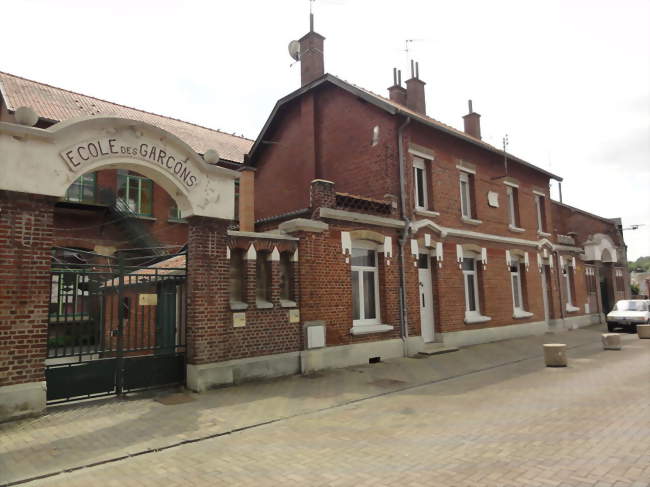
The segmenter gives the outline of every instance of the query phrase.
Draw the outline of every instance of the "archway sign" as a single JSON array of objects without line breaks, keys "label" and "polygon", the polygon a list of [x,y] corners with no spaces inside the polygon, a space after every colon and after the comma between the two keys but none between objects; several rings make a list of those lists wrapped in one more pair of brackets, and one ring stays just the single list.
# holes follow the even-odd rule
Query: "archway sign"
[{"label": "archway sign", "polygon": [[47,129],[41,129],[0,122],[0,153],[2,157],[2,176],[0,180],[0,190],[6,190],[59,197],[64,197],[67,189],[81,175],[102,169],[126,169],[135,171],[153,180],[167,191],[176,201],[182,217],[201,216],[230,220],[234,218],[234,181],[238,176],[237,172],[206,163],[191,147],[171,133],[146,123],[114,117],[90,117],[58,123]]}]

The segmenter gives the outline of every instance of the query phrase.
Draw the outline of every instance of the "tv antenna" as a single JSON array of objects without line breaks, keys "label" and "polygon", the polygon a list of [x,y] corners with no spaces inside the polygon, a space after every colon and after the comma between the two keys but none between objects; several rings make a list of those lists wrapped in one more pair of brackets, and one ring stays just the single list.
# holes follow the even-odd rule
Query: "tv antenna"
[{"label": "tv antenna", "polygon": [[407,65],[410,61],[410,55],[409,57],[410,50],[410,46],[413,42],[417,42],[422,41],[425,39],[414,38],[412,39],[406,39],[405,42],[405,47],[404,51],[406,56],[406,59]]}]

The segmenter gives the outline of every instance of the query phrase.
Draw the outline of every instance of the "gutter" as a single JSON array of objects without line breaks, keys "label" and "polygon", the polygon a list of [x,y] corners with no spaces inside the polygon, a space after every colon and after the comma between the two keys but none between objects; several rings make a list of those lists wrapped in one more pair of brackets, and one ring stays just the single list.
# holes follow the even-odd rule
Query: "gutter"
[{"label": "gutter", "polygon": [[400,255],[400,292],[399,296],[400,316],[400,334],[403,344],[403,353],[406,358],[408,355],[408,316],[406,302],[406,295],[405,288],[406,278],[404,256],[404,249],[411,223],[405,211],[406,206],[405,199],[405,179],[404,170],[405,166],[403,140],[403,131],[412,119],[408,115],[398,129],[397,133],[399,168],[400,190],[400,217],[405,222],[399,239]]}]

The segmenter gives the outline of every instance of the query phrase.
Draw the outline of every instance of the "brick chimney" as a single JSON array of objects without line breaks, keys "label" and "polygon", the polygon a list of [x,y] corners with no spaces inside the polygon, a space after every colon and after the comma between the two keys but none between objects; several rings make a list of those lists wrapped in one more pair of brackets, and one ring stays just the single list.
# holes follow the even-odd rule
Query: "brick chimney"
[{"label": "brick chimney", "polygon": [[419,79],[419,65],[417,62],[411,61],[411,78],[406,81],[406,104],[408,108],[423,115],[426,115],[425,94],[424,88],[425,83]]},{"label": "brick chimney", "polygon": [[254,186],[255,168],[248,166],[244,166],[239,169],[240,174],[239,183],[239,227],[240,231],[249,232],[254,232],[255,228],[254,198],[255,192]]},{"label": "brick chimney", "polygon": [[469,135],[478,139],[481,139],[480,120],[480,114],[473,111],[472,104],[472,100],[469,100],[468,103],[469,113],[463,117],[464,123],[464,131]]},{"label": "brick chimney", "polygon": [[300,45],[301,82],[301,87],[318,78],[324,74],[324,43],[325,37],[313,31],[313,14],[310,14],[310,31],[298,41]]},{"label": "brick chimney", "polygon": [[405,88],[401,86],[401,70],[397,70],[397,68],[393,68],[393,72],[394,84],[388,88],[389,94],[389,99],[399,104],[406,105],[406,98],[407,92]]}]

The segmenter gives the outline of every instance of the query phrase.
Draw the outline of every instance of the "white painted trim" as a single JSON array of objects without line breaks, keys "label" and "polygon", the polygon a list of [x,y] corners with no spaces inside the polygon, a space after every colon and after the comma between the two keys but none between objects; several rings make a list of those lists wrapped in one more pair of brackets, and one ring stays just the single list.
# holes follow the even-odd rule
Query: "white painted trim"
[{"label": "white painted trim", "polygon": [[476,314],[473,312],[466,312],[466,315],[464,321],[465,324],[475,324],[484,323],[490,321],[491,321],[491,317]]},{"label": "white painted trim", "polygon": [[504,181],[503,184],[514,188],[519,188],[519,184],[508,181]]},{"label": "white painted trim", "polygon": [[481,260],[484,267],[484,269],[487,264],[487,249],[484,247],[482,247],[481,250]]},{"label": "white painted trim", "polygon": [[271,259],[270,259],[272,262],[275,261],[279,262],[280,260],[280,254],[277,248],[278,247],[274,247],[272,252],[271,253]]},{"label": "white painted trim", "polygon": [[373,325],[363,325],[353,326],[350,330],[351,335],[362,335],[366,334],[375,333],[387,332],[391,331],[395,328],[391,325],[379,324]]},{"label": "white painted trim", "polygon": [[402,220],[384,217],[380,217],[376,216],[353,212],[328,208],[320,208],[320,214],[321,218],[326,218],[343,221],[347,221],[366,224],[400,229],[404,227],[404,223]]},{"label": "white painted trim", "polygon": [[299,239],[295,237],[288,236],[275,233],[247,232],[238,231],[232,230],[228,230],[227,233],[229,236],[257,238],[279,240],[283,240],[298,241]]},{"label": "white painted trim", "polygon": [[443,246],[442,242],[437,242],[436,245],[436,258],[440,267],[443,260]]},{"label": "white painted trim", "polygon": [[229,260],[230,260],[231,256],[231,252],[230,247],[227,246],[226,249],[226,259]]},{"label": "white painted trim", "polygon": [[458,244],[456,246],[457,261],[459,264],[460,265],[462,263],[464,255],[463,256],[464,253],[462,245]]},{"label": "white painted trim", "polygon": [[476,175],[476,170],[460,165],[456,165],[456,168],[464,172],[474,175]]},{"label": "white painted trim", "polygon": [[419,247],[418,243],[416,239],[411,239],[410,244],[411,250],[411,254],[417,259],[419,251]]},{"label": "white painted trim", "polygon": [[580,308],[572,305],[573,304],[567,303],[565,308],[568,313],[571,313],[580,311]]},{"label": "white painted trim", "polygon": [[431,247],[431,234],[426,233],[425,235],[424,233],[424,244],[427,248]]},{"label": "white painted trim", "polygon": [[521,319],[528,318],[534,316],[534,313],[529,312],[524,310],[515,310],[513,314],[513,319]]},{"label": "white painted trim", "polygon": [[530,263],[529,259],[529,255],[528,252],[524,252],[524,262],[526,271],[528,271]]},{"label": "white painted trim", "polygon": [[296,249],[293,254],[291,260],[293,262],[298,262],[299,260],[299,251],[300,250]]},{"label": "white painted trim", "polygon": [[409,148],[407,152],[411,154],[429,161],[434,161],[435,159],[435,155],[433,154],[428,154],[425,152],[413,148]]},{"label": "white painted trim", "polygon": [[301,231],[321,233],[328,230],[330,226],[326,223],[318,220],[313,220],[305,218],[297,218],[283,222],[278,225],[278,229],[285,232],[290,233]]},{"label": "white painted trim", "polygon": [[427,219],[423,220],[418,220],[410,223],[413,233],[417,233],[421,228],[428,227],[433,230],[437,232],[440,236],[442,238],[446,237],[447,233],[444,227],[443,227],[430,220]]},{"label": "white painted trim", "polygon": [[429,210],[418,208],[416,208],[415,211],[416,214],[421,216],[436,217],[440,216],[440,213],[436,211]]},{"label": "white painted trim", "polygon": [[392,237],[386,236],[384,238],[384,255],[387,259],[392,257]]},{"label": "white painted trim", "polygon": [[244,257],[247,260],[256,260],[257,256],[257,253],[253,245],[251,244],[246,253]]},{"label": "white painted trim", "polygon": [[532,192],[537,195],[545,197],[547,196],[546,193],[538,191],[539,190],[533,190]]},{"label": "white painted trim", "polygon": [[483,223],[482,220],[475,219],[464,216],[461,217],[461,218],[463,222],[468,224],[475,225],[479,225]]},{"label": "white painted trim", "polygon": [[342,231],[341,234],[341,239],[342,253],[345,254],[351,255],[351,251],[352,247],[350,232],[346,232]]},{"label": "white painted trim", "polygon": [[506,250],[505,252],[506,266],[509,267],[511,266],[511,254],[509,250]]},{"label": "white painted trim", "polygon": [[525,232],[525,229],[518,227],[515,226],[511,224],[509,224],[508,227],[509,230],[516,233],[521,233]]}]

